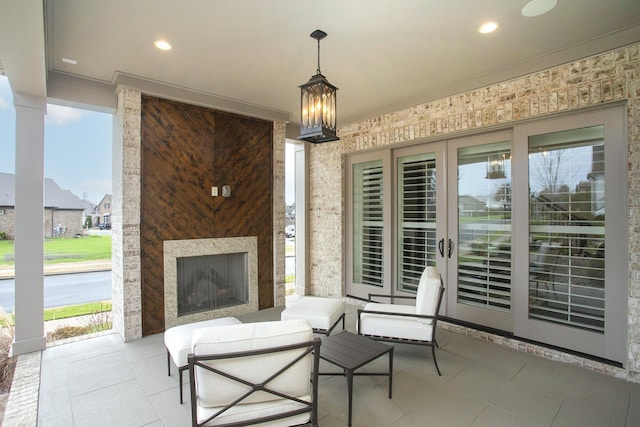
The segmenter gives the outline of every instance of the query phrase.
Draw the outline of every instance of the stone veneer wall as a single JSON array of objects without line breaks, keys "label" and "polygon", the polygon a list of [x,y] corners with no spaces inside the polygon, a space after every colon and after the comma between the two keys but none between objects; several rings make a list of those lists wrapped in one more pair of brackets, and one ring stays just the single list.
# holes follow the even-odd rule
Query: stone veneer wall
[{"label": "stone veneer wall", "polygon": [[[415,143],[508,126],[519,121],[544,117],[616,101],[625,101],[627,107],[629,236],[628,358],[626,370],[628,380],[640,382],[640,196],[640,83],[640,44],[634,44],[496,84],[461,93],[382,116],[345,126],[339,129],[340,141],[312,146],[310,156],[310,279],[313,294],[326,296],[343,295],[344,281],[343,261],[344,205],[343,183],[344,179],[343,154],[398,144]],[[569,355],[562,355],[562,360],[588,367],[582,359]]]},{"label": "stone veneer wall", "polygon": [[114,117],[113,127],[112,188],[112,310],[113,328],[126,341],[142,338],[141,295],[140,233],[141,144],[141,92],[127,88],[120,88],[118,95],[118,108]]},{"label": "stone veneer wall", "polygon": [[273,180],[273,228],[274,286],[274,302],[275,306],[285,306],[285,292],[286,288],[285,279],[285,235],[286,217],[285,180],[285,153],[286,131],[286,123],[282,122],[274,122],[273,146],[273,169],[274,173]]},{"label": "stone veneer wall", "polygon": [[[113,130],[112,211],[111,215],[112,227],[112,301],[113,328],[126,341],[142,338],[140,233],[141,143],[141,93],[134,89],[123,87],[118,91],[118,108],[114,117]],[[285,169],[285,146],[286,124],[282,122],[274,122],[273,154],[274,158],[274,201],[273,205],[274,243],[274,300],[276,305],[284,305],[285,297]]]}]

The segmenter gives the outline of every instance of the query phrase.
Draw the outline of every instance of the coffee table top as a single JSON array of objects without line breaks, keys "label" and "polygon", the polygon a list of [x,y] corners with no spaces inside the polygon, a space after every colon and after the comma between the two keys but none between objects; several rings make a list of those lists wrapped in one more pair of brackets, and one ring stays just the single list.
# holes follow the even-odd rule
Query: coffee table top
[{"label": "coffee table top", "polygon": [[392,351],[393,347],[347,331],[341,331],[341,332],[322,339],[322,343],[320,349],[320,358],[325,360],[344,369],[355,370],[388,352]]}]

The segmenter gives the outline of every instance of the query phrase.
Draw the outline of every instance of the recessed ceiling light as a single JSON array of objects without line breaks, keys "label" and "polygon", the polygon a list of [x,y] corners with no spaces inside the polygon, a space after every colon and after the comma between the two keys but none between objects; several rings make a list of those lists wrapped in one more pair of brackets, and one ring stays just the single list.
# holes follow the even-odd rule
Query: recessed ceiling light
[{"label": "recessed ceiling light", "polygon": [[170,48],[172,48],[171,44],[164,40],[158,40],[154,42],[154,44],[158,49],[167,51],[172,49]]},{"label": "recessed ceiling light", "polygon": [[557,4],[557,0],[532,0],[524,6],[521,11],[522,15],[526,17],[534,17],[539,16],[548,12],[552,10]]},{"label": "recessed ceiling light", "polygon": [[77,65],[77,60],[66,58],[63,57],[62,60],[63,63],[71,64],[73,65]]},{"label": "recessed ceiling light", "polygon": [[479,33],[485,34],[490,33],[494,31],[498,28],[498,24],[495,22],[489,22],[482,24],[478,29]]}]

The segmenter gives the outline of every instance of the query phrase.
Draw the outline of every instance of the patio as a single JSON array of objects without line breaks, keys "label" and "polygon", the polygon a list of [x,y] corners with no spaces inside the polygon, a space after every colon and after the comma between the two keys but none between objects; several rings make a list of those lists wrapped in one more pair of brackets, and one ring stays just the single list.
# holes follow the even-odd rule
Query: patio
[{"label": "patio", "polygon": [[[438,376],[426,348],[404,345],[395,347],[393,399],[387,399],[386,377],[357,377],[354,386],[353,426],[403,427],[428,425],[441,426],[640,426],[640,385],[567,364],[548,360],[446,330],[440,329],[438,359],[443,375]],[[166,375],[166,356],[162,333],[124,344],[116,333],[94,338],[47,348],[42,354],[37,425],[46,426],[189,426],[191,420],[187,392],[185,404],[179,405],[178,398],[177,372],[173,366],[171,378]],[[338,376],[321,377],[319,390],[320,426],[346,426],[347,406],[345,378]],[[282,307],[238,317],[244,322],[278,320]],[[357,307],[347,304],[347,329],[354,330]],[[388,360],[384,357],[364,369],[383,369]]]}]

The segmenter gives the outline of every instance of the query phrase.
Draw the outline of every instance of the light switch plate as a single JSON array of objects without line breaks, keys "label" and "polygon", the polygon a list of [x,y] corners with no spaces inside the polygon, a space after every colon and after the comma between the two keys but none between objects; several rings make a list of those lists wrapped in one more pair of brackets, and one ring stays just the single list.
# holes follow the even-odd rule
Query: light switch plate
[{"label": "light switch plate", "polygon": [[211,189],[211,196],[216,197],[218,196],[218,187],[216,186],[212,186]]}]

